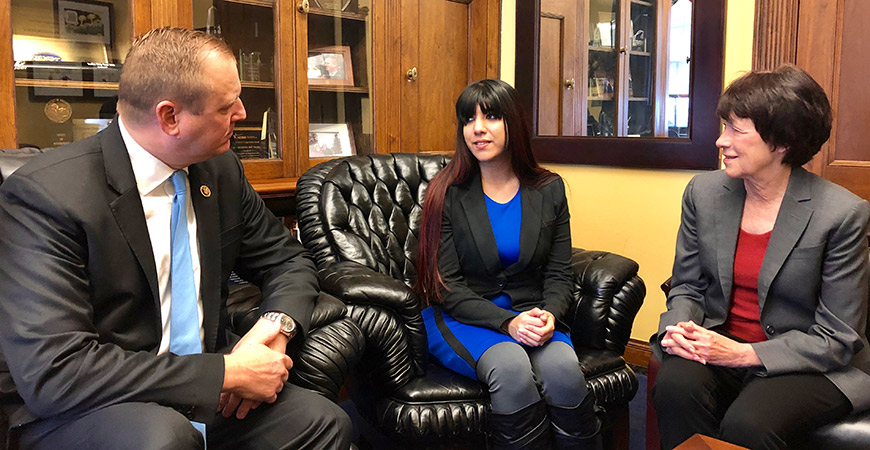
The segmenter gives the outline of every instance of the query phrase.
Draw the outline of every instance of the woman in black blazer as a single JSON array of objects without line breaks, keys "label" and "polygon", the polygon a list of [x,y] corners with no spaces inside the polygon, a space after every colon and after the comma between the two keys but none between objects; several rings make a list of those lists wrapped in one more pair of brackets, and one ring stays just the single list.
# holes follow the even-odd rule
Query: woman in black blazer
[{"label": "woman in black blazer", "polygon": [[455,107],[458,121],[456,150],[452,161],[434,178],[428,187],[421,226],[417,286],[432,306],[423,311],[431,354],[446,367],[488,385],[492,409],[488,419],[490,439],[495,448],[586,449],[600,448],[599,421],[595,414],[594,397],[588,390],[563,319],[572,294],[570,222],[564,184],[559,176],[538,166],[530,150],[528,130],[514,89],[500,80],[484,80],[470,84],[460,96]]},{"label": "woman in black blazer", "polygon": [[868,249],[866,239],[870,206],[851,192],[802,169],[830,136],[832,112],[823,89],[804,71],[786,65],[772,72],[750,72],[730,85],[720,100],[717,112],[726,124],[717,144],[722,150],[724,170],[697,175],[685,190],[671,288],[658,333],[651,339],[652,349],[663,362],[652,393],[664,448],[673,448],[697,432],[750,448],[779,449],[799,440],[802,433],[870,406],[870,356],[865,335],[868,287]]}]

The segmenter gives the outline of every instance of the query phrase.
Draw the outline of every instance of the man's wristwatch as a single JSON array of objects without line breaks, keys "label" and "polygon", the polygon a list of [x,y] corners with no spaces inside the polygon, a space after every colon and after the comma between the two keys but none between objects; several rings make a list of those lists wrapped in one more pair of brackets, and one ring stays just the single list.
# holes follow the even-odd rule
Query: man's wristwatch
[{"label": "man's wristwatch", "polygon": [[279,323],[280,327],[280,332],[291,339],[296,335],[297,331],[296,323],[290,316],[284,313],[276,311],[271,311],[262,315],[263,318]]}]

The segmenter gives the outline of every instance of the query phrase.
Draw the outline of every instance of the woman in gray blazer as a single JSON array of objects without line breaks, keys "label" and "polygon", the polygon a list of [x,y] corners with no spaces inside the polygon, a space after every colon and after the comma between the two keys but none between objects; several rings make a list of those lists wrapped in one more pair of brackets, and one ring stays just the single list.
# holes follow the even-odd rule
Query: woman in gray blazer
[{"label": "woman in gray blazer", "polygon": [[716,146],[721,147],[724,170],[698,175],[689,183],[683,196],[681,224],[678,235],[671,290],[651,347],[662,362],[653,393],[663,447],[671,449],[697,432],[750,448],[783,449],[807,430],[838,419],[852,411],[870,408],[870,355],[867,350],[868,245],[867,238],[870,205],[847,190],[802,169],[830,136],[832,113],[823,89],[806,73],[790,65],[769,72],[751,72],[732,83],[720,99],[717,112],[726,124]]}]

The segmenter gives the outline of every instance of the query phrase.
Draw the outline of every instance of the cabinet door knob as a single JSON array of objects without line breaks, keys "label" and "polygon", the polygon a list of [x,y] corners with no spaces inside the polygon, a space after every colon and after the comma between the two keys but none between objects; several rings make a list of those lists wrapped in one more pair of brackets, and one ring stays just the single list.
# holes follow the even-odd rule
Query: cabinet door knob
[{"label": "cabinet door knob", "polygon": [[407,80],[408,82],[412,82],[416,80],[418,75],[418,72],[416,67],[411,68],[413,69],[408,70],[406,74]]},{"label": "cabinet door knob", "polygon": [[302,0],[297,4],[297,8],[300,13],[307,13],[310,11],[310,7],[309,0]]},{"label": "cabinet door knob", "polygon": [[572,77],[572,78],[565,80],[565,88],[569,90],[573,90],[574,89],[576,85],[575,78]]},{"label": "cabinet door knob", "polygon": [[626,53],[626,48],[624,47],[620,47],[619,49],[619,53],[624,54]]}]

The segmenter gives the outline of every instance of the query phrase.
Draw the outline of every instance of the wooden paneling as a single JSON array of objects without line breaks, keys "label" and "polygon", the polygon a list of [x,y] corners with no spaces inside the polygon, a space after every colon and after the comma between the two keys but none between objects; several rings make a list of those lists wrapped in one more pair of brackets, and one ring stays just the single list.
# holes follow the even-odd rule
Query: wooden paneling
[{"label": "wooden paneling", "polygon": [[[453,153],[456,125],[453,106],[461,90],[471,81],[498,75],[498,15],[500,0],[400,0],[401,54],[399,68],[393,69],[401,75],[398,124],[400,132],[398,151]],[[406,80],[406,72],[413,68],[417,68],[417,79],[410,82]]]},{"label": "wooden paneling", "polygon": [[539,58],[538,113],[538,135],[553,136],[562,134],[562,68],[564,17],[558,15],[542,13],[541,21],[540,54]]},{"label": "wooden paneling", "polygon": [[156,28],[166,26],[191,27],[193,22],[193,15],[192,10],[193,6],[191,1],[167,0],[151,0],[151,27]]},{"label": "wooden paneling", "polygon": [[[538,134],[543,135],[580,135],[582,128],[581,112],[584,108],[580,99],[586,86],[584,67],[586,63],[582,44],[585,30],[582,18],[581,9],[585,7],[583,3],[575,0],[541,0],[541,14],[540,71],[544,70],[544,59],[547,52],[558,52],[560,70],[555,84],[545,87],[539,83],[540,105],[544,105],[547,100],[544,95],[559,95],[559,123],[553,124],[542,123],[540,113]],[[552,43],[553,38],[546,38],[545,21],[558,18],[561,25],[559,43],[545,44],[545,38]],[[565,82],[570,79],[575,79],[575,87],[567,90]],[[544,127],[548,127],[560,129],[555,133],[543,133]],[[556,91],[547,93],[551,88]]]},{"label": "wooden paneling", "polygon": [[454,148],[456,124],[453,106],[460,92],[473,79],[470,55],[485,53],[485,47],[477,51],[471,47],[476,45],[484,46],[485,42],[471,41],[472,9],[476,4],[482,4],[483,0],[476,0],[468,5],[447,0],[420,0],[418,69],[419,75],[416,83],[420,102],[416,117],[411,117],[418,125],[419,144],[415,147],[420,151],[450,151]]},{"label": "wooden paneling", "polygon": [[797,52],[797,20],[800,0],[756,0],[755,15],[755,30],[753,54],[753,70],[771,70],[784,63],[795,63]]},{"label": "wooden paneling", "polygon": [[630,339],[626,347],[624,358],[628,364],[643,367],[647,367],[651,355],[650,344],[647,342],[635,339]]},{"label": "wooden paneling", "polygon": [[11,0],[0,0],[0,30],[9,30],[0,40],[0,63],[4,69],[0,71],[0,96],[3,100],[0,104],[0,116],[4,117],[4,124],[0,128],[0,148],[13,148],[17,147],[14,83],[14,74],[10,69],[13,65],[13,58],[11,28]]}]

